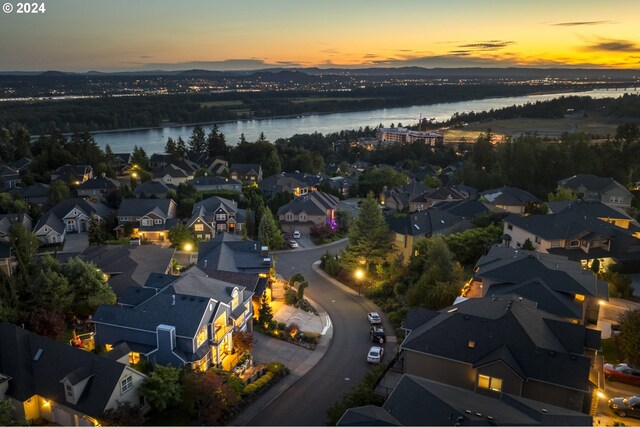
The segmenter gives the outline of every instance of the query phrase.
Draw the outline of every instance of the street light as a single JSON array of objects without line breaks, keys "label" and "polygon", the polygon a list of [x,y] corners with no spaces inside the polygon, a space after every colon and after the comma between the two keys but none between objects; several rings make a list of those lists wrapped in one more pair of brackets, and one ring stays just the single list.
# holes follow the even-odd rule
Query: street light
[{"label": "street light", "polygon": [[361,269],[357,269],[354,274],[356,281],[358,289],[358,294],[360,297],[360,292],[361,282],[364,278],[364,271]]},{"label": "street light", "polygon": [[138,173],[137,172],[133,172],[131,175],[134,179],[138,177]]}]

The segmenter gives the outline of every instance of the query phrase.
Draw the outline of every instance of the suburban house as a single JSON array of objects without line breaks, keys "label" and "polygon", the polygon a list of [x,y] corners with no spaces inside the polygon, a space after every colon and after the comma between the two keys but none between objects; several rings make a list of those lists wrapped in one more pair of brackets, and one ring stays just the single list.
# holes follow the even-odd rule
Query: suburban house
[{"label": "suburban house", "polygon": [[24,156],[11,163],[10,166],[17,171],[21,176],[27,174],[29,171],[33,162],[30,158]]},{"label": "suburban house", "polygon": [[8,165],[0,165],[0,182],[3,191],[8,191],[17,187],[20,182],[21,178],[18,170]]},{"label": "suburban house", "polygon": [[34,228],[33,232],[40,241],[46,244],[59,243],[63,243],[66,233],[82,233],[88,231],[90,224],[90,220],[93,216],[99,220],[106,219],[110,210],[107,206],[101,203],[94,203],[81,198],[63,199],[51,209],[43,214]]},{"label": "suburban house", "polygon": [[11,214],[0,214],[0,241],[9,241],[9,231],[12,224],[17,223],[22,224],[26,232],[32,232],[32,220],[27,214],[21,213],[13,213]]},{"label": "suburban house", "polygon": [[275,194],[284,192],[289,193],[296,197],[306,194],[310,191],[309,186],[304,182],[293,176],[295,174],[289,174],[282,172],[283,173],[273,175],[265,178],[258,183],[258,187],[264,196],[271,199]]},{"label": "suburban house", "polygon": [[416,196],[410,200],[409,211],[410,212],[420,211],[431,207],[440,202],[462,201],[467,198],[465,194],[451,187],[443,186],[434,190],[425,192]]},{"label": "suburban house", "polygon": [[380,203],[388,208],[399,212],[406,211],[412,212],[417,210],[417,206],[411,206],[411,201],[424,193],[428,193],[434,191],[434,189],[425,185],[421,182],[413,182],[396,188],[389,189],[385,186],[379,197]]},{"label": "suburban house", "polygon": [[0,400],[8,400],[14,408],[14,416],[31,421],[41,419],[47,422],[65,426],[93,426],[100,425],[102,416],[106,410],[115,408],[118,402],[128,402],[134,405],[140,405],[143,411],[149,409],[137,390],[147,376],[128,366],[128,360],[120,361],[76,348],[47,338],[8,323],[0,323]]},{"label": "suburban house", "polygon": [[588,414],[599,382],[596,371],[601,370],[600,331],[569,322],[536,308],[536,304],[524,298],[513,295],[503,295],[490,298],[472,298],[440,311],[422,310],[409,313],[403,325],[408,334],[400,346],[404,374],[410,374],[495,398],[505,393]]},{"label": "suburban house", "polygon": [[96,345],[109,347],[124,343],[132,350],[130,356],[134,361],[143,359],[164,365],[189,366],[193,369],[207,370],[211,366],[231,370],[240,358],[233,348],[233,331],[250,330],[253,314],[251,301],[252,293],[239,286],[208,277],[201,270],[193,269],[180,276],[171,276],[174,280],[169,283],[161,277],[156,284],[152,279],[144,289],[136,289],[124,299],[119,306],[101,305],[93,317]]},{"label": "suburban house", "polygon": [[488,297],[507,294],[516,294],[537,303],[538,308],[570,321],[597,324],[600,304],[608,299],[608,285],[606,281],[597,279],[591,270],[582,268],[579,262],[569,260],[565,257],[537,252],[531,252],[507,247],[493,246],[486,255],[481,256],[474,269],[474,277],[465,289],[464,297]]},{"label": "suburban house", "polygon": [[164,241],[168,239],[168,233],[171,228],[177,224],[177,207],[175,202],[171,199],[124,199],[117,214],[118,222],[117,232],[122,235],[127,224],[133,225],[133,235],[153,241]]},{"label": "suburban house", "polygon": [[206,169],[213,174],[218,176],[223,175],[228,175],[229,165],[228,161],[223,158],[219,157],[212,157],[214,158],[209,158],[202,162],[201,162]]},{"label": "suburban house", "polygon": [[335,212],[339,199],[332,195],[319,191],[314,191],[298,197],[278,209],[278,218],[283,232],[290,233],[297,231],[308,234],[312,226],[326,224],[335,227]]},{"label": "suburban house", "polygon": [[542,204],[542,201],[535,196],[523,190],[516,187],[511,187],[505,186],[503,187],[484,191],[480,193],[480,200],[508,212],[515,214],[524,214],[528,205],[537,205]]},{"label": "suburban house", "polygon": [[332,177],[325,180],[326,184],[329,188],[331,190],[338,193],[342,197],[349,197],[350,193],[350,188],[354,185],[354,181],[350,178],[345,177],[341,176],[335,176],[337,177]]},{"label": "suburban house", "polygon": [[496,209],[491,206],[483,203],[477,200],[458,200],[456,201],[443,201],[435,203],[432,208],[446,212],[459,218],[461,222],[465,222],[470,228],[471,224],[471,221],[479,216],[489,214]]},{"label": "suburban house", "polygon": [[112,158],[111,165],[118,173],[118,174],[122,174],[125,170],[130,164],[131,158],[131,153],[114,153]]},{"label": "suburban house", "polygon": [[249,274],[243,273],[209,269],[201,269],[208,277],[243,287],[247,291],[252,293],[252,303],[254,316],[257,316],[260,307],[263,294],[267,293],[267,300],[270,302],[272,298],[269,279],[260,274]]},{"label": "suburban house", "polygon": [[102,176],[104,177],[95,178],[85,181],[76,188],[76,192],[79,197],[88,198],[96,202],[105,200],[105,196],[109,193],[115,191],[120,188],[120,182],[114,179]]},{"label": "suburban house", "polygon": [[625,210],[630,208],[633,195],[622,185],[610,177],[600,177],[590,174],[578,174],[558,181],[558,188],[563,188],[569,190],[580,199],[587,201],[596,201],[613,207],[620,208]]},{"label": "suburban house", "polygon": [[173,162],[173,157],[171,154],[159,153],[153,153],[149,159],[149,167],[152,169],[161,169]]},{"label": "suburban house", "polygon": [[506,393],[502,393],[494,398],[477,393],[470,390],[441,383],[405,373],[381,407],[370,405],[348,409],[338,422],[337,426],[388,425],[408,426],[417,425],[437,426],[452,425],[464,426],[481,425],[513,426],[519,425],[540,426],[560,425],[565,426],[589,426],[593,424],[592,416],[549,404],[542,405],[537,401]]},{"label": "suburban house", "polygon": [[137,185],[134,191],[135,197],[144,199],[148,198],[163,199],[167,197],[167,192],[171,189],[177,188],[173,184],[166,185],[162,180],[154,179]]},{"label": "suburban house", "polygon": [[49,193],[50,189],[49,185],[40,183],[36,183],[26,187],[22,187],[17,189],[18,193],[22,199],[30,205],[36,205],[43,206],[48,204],[49,200]]},{"label": "suburban house", "polygon": [[122,297],[126,289],[130,287],[143,287],[152,273],[169,273],[171,269],[171,262],[175,252],[175,248],[165,248],[155,245],[101,246],[89,246],[81,255],[82,260],[93,264],[108,277],[108,283],[118,298]]},{"label": "suburban house", "polygon": [[594,260],[598,258],[601,270],[613,263],[619,264],[622,272],[633,272],[640,271],[640,235],[638,226],[631,218],[620,215],[620,211],[606,206],[600,203],[575,202],[568,207],[555,214],[523,216],[510,215],[504,219],[503,245],[519,249],[528,239],[537,251],[565,256],[574,261],[580,261],[585,268],[591,267]]},{"label": "suburban house", "polygon": [[185,171],[184,169],[177,166],[173,164],[169,164],[161,170],[155,174],[156,178],[160,180],[166,184],[179,185],[180,183],[184,183],[193,178],[193,173]]},{"label": "suburban house", "polygon": [[232,164],[228,169],[229,177],[232,179],[239,180],[243,182],[258,182],[262,180],[262,169],[260,164],[242,164],[238,163],[236,164]]},{"label": "suburban house", "polygon": [[195,204],[192,212],[192,216],[186,223],[187,226],[199,240],[210,240],[216,233],[223,232],[228,232],[234,234],[242,234],[242,230],[246,227],[246,209],[237,209],[237,202],[216,196],[212,196]]},{"label": "suburban house", "polygon": [[51,176],[51,180],[62,180],[70,184],[79,185],[93,178],[93,168],[89,165],[74,165],[66,164],[52,171]]},{"label": "suburban house", "polygon": [[200,243],[199,247],[197,264],[198,268],[205,270],[208,269],[251,274],[258,274],[264,277],[268,277],[271,268],[273,264],[268,252],[268,248],[261,246],[259,242],[248,240],[243,240],[241,236],[234,235],[227,232],[222,232],[215,235],[211,240]]},{"label": "suburban house", "polygon": [[196,178],[189,181],[196,189],[198,192],[213,191],[229,191],[242,192],[242,182],[234,179],[218,176],[204,176],[202,177]]},{"label": "suburban house", "polygon": [[464,231],[465,226],[457,217],[446,212],[436,209],[427,209],[422,211],[401,215],[392,213],[385,216],[385,219],[393,236],[393,243],[395,251],[390,252],[394,258],[399,254],[404,263],[408,263],[414,253],[413,245],[419,238],[450,234],[458,232]]}]

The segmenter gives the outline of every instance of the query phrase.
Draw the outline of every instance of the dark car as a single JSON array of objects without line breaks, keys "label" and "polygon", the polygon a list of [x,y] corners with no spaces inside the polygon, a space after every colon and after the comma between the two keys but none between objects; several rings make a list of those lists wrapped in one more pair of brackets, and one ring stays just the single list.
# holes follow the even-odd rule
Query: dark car
[{"label": "dark car", "polygon": [[372,342],[377,342],[381,344],[384,343],[385,339],[385,333],[383,327],[378,325],[375,325],[370,328],[370,335]]},{"label": "dark car", "polygon": [[640,386],[640,369],[635,368],[631,367],[626,364],[621,364],[614,366],[611,364],[604,364],[604,370],[605,378],[609,381],[613,382],[616,381],[633,385]]},{"label": "dark car", "polygon": [[640,397],[636,396],[625,398],[620,397],[616,398],[613,398],[609,400],[608,404],[610,408],[617,416],[624,417],[633,417],[640,418]]}]

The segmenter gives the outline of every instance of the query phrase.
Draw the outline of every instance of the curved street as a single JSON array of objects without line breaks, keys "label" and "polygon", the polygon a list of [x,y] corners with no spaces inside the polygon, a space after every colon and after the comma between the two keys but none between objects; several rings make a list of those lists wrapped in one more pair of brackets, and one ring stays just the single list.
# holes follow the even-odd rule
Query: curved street
[{"label": "curved street", "polygon": [[369,324],[365,313],[376,308],[374,304],[362,297],[347,294],[312,269],[312,264],[328,251],[335,254],[346,247],[346,242],[342,241],[314,249],[282,252],[276,255],[277,263],[276,268],[278,273],[286,278],[295,273],[302,273],[309,283],[306,294],[325,309],[330,316],[333,326],[333,338],[328,350],[319,363],[247,424],[252,425],[326,425],[326,410],[337,401],[341,394],[363,379],[370,366],[366,362],[366,354],[371,345],[369,334]]}]

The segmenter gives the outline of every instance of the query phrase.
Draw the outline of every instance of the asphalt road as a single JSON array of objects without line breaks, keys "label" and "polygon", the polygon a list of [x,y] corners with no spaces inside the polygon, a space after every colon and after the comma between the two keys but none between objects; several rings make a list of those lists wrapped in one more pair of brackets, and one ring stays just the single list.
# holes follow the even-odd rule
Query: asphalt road
[{"label": "asphalt road", "polygon": [[[367,320],[366,313],[375,309],[374,305],[363,297],[347,294],[312,270],[312,264],[326,252],[335,253],[346,246],[346,242],[340,242],[317,249],[290,251],[278,254],[276,268],[278,273],[286,278],[297,272],[302,273],[309,283],[306,293],[309,297],[324,307],[329,314],[334,328],[332,341],[327,352],[316,366],[247,424],[252,425],[326,425],[326,410],[338,400],[339,396],[361,380],[369,369],[366,359],[366,355],[371,345],[369,334],[369,324]],[[393,350],[388,347],[387,354]]]},{"label": "asphalt road", "polygon": [[[598,401],[598,414],[599,414],[619,419],[627,425],[636,425],[639,423],[637,419],[616,417],[611,411],[608,406],[608,400],[611,398],[636,396],[640,395],[640,387],[630,385],[617,382],[606,381],[605,384],[604,397]],[[606,425],[612,425],[611,423]]]}]

